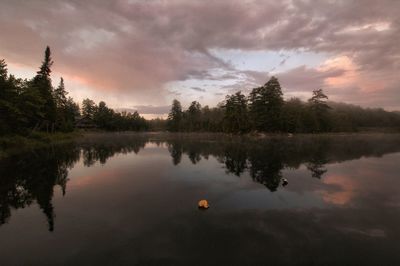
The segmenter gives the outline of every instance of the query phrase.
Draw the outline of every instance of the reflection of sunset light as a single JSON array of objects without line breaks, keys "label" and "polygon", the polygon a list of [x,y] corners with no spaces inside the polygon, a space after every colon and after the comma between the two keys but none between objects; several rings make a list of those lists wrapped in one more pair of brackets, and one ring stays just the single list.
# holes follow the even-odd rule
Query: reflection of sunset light
[{"label": "reflection of sunset light", "polygon": [[88,175],[80,176],[71,179],[68,184],[69,187],[84,187],[89,185],[93,185],[93,183],[101,183],[102,181],[113,180],[113,177],[117,176],[114,173],[110,172],[105,172],[101,173],[97,173],[96,176],[92,175]]},{"label": "reflection of sunset light", "polygon": [[91,176],[80,176],[71,180],[69,184],[69,186],[83,187],[91,184],[95,178],[96,177],[89,175]]},{"label": "reflection of sunset light", "polygon": [[316,191],[323,196],[322,197],[325,202],[341,205],[347,204],[353,198],[355,191],[355,185],[354,181],[350,178],[346,176],[331,175],[324,178],[322,182],[327,185],[332,185],[336,188],[337,187],[341,191],[334,191],[322,190]]}]

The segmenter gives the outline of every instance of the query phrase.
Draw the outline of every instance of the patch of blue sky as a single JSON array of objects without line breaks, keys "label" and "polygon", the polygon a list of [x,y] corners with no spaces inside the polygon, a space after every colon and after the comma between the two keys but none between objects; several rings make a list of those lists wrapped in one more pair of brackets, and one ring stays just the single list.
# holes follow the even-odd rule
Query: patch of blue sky
[{"label": "patch of blue sky", "polygon": [[[274,51],[251,51],[219,49],[214,49],[210,51],[212,55],[231,65],[236,70],[222,69],[208,69],[209,74],[203,77],[195,77],[180,81],[169,82],[166,87],[170,94],[169,100],[176,98],[180,99],[184,105],[188,105],[192,100],[203,100],[212,105],[217,103],[223,99],[225,95],[237,90],[237,84],[245,84],[249,82],[241,71],[260,71],[272,75],[286,71],[304,65],[310,68],[317,67],[330,57],[328,54],[297,50],[287,51],[288,50]],[[196,90],[191,88],[200,88],[205,91]],[[247,88],[243,87],[242,91]]]},{"label": "patch of blue sky", "polygon": [[243,70],[264,71],[272,74],[282,72],[304,65],[308,67],[317,67],[327,59],[328,59],[329,55],[324,53],[317,53],[308,51],[296,50],[263,51],[249,51],[229,49],[214,49],[210,52],[215,56],[224,61],[229,63],[239,70]]},{"label": "patch of blue sky", "polygon": [[[169,93],[168,102],[175,98],[181,101],[184,106],[188,106],[190,102],[196,100],[202,102],[200,103],[206,102],[211,106],[215,106],[219,102],[224,99],[227,92],[227,90],[222,88],[228,85],[234,84],[236,82],[233,80],[225,80],[193,79],[189,79],[182,81],[176,81],[170,82],[166,84],[166,88]],[[200,88],[205,91],[200,91],[192,88]]]}]

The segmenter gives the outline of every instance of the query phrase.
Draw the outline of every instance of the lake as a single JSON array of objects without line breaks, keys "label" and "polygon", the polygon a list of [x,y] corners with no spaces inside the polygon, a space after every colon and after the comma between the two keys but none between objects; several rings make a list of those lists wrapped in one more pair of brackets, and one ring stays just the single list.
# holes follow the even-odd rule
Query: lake
[{"label": "lake", "polygon": [[[116,134],[89,134],[75,142],[56,145],[11,156],[0,161],[0,265],[400,265],[400,134],[372,134],[301,136],[277,136],[260,139],[214,134]],[[209,200],[209,210],[199,210],[197,204],[200,199]],[[284,187],[283,178],[289,183]]]}]

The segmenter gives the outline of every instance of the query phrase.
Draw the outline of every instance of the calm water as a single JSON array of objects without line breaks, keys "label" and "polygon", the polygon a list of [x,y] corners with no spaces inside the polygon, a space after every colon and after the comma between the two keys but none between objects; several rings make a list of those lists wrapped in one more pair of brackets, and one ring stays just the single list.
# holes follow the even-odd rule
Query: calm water
[{"label": "calm water", "polygon": [[[115,134],[83,139],[77,143],[60,145],[23,154],[0,161],[0,265],[268,265],[400,265],[400,135],[370,135],[275,138],[256,141],[237,137],[194,135],[139,135]],[[205,211],[197,210],[197,201],[203,198],[209,200],[211,208]],[[288,180],[288,186],[282,186],[282,177]]]}]

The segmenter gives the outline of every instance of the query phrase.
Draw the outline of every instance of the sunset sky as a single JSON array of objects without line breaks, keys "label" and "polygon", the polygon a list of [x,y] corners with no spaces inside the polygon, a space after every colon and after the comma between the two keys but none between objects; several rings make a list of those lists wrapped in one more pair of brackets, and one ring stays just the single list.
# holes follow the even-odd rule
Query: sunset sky
[{"label": "sunset sky", "polygon": [[10,72],[18,77],[30,78],[34,75],[41,63],[46,45],[51,47],[54,61],[52,83],[57,86],[60,76],[64,77],[69,95],[79,102],[88,97],[96,101],[104,100],[112,108],[136,109],[148,117],[161,116],[168,112],[171,101],[175,98],[181,101],[185,108],[192,100],[197,100],[203,105],[216,106],[226,95],[240,90],[246,94],[254,87],[264,84],[270,76],[275,75],[281,83],[286,98],[294,97],[309,98],[313,89],[323,88],[332,101],[342,101],[367,107],[383,107],[388,110],[400,110],[400,0],[379,1],[375,0],[311,1],[203,0],[199,1],[181,0],[115,0],[77,0],[73,1],[49,0],[0,0],[0,57],[6,60]]}]

